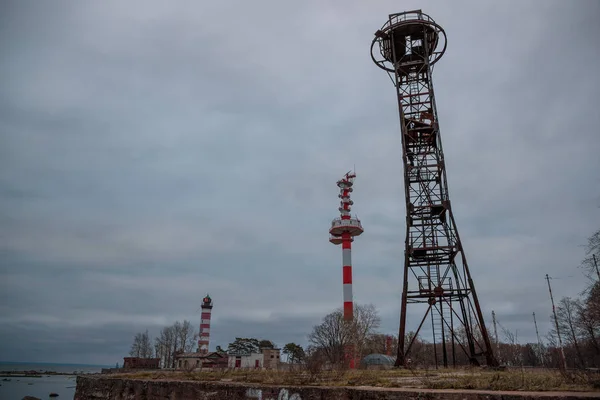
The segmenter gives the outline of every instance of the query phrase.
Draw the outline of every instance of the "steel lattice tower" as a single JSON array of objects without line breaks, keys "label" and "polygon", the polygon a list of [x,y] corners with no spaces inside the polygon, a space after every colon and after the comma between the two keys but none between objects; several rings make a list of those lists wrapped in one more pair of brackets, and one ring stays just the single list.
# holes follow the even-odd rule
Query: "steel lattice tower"
[{"label": "steel lattice tower", "polygon": [[[418,10],[389,15],[388,21],[375,34],[371,47],[371,56],[376,65],[388,72],[396,88],[400,117],[404,168],[405,198],[407,213],[404,268],[397,366],[405,365],[415,339],[428,319],[431,324],[436,367],[441,359],[443,365],[448,366],[449,362],[456,363],[456,349],[462,349],[472,364],[479,365],[479,358],[484,357],[488,365],[497,365],[491,345],[451,208],[431,74],[434,65],[446,51],[446,36],[444,30],[430,16]],[[405,344],[407,306],[422,303],[424,314],[413,338]]]}]

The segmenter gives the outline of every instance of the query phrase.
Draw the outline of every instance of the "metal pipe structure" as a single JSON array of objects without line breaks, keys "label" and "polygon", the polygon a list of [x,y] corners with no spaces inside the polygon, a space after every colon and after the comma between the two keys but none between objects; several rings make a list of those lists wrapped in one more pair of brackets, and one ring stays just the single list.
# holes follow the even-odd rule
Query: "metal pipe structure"
[{"label": "metal pipe structure", "polygon": [[[491,366],[497,365],[488,333],[451,208],[432,77],[433,65],[440,60],[446,49],[446,36],[442,27],[420,10],[390,14],[387,22],[376,32],[371,47],[371,56],[376,65],[387,72],[395,86],[400,118],[405,192],[405,202],[407,215],[403,281],[397,366],[407,365],[411,347],[426,319],[430,317],[436,368],[441,357],[444,367],[448,366],[449,353],[454,356],[456,344],[462,349],[472,364],[479,365],[481,357]],[[407,304],[417,310],[420,306],[424,316],[419,327],[406,347],[405,343]]]},{"label": "metal pipe structure", "polygon": [[208,294],[202,301],[201,310],[202,308],[199,333],[198,348],[198,352],[203,354],[207,354],[209,349],[210,329],[211,312],[213,307],[212,300]]},{"label": "metal pipe structure", "polygon": [[[353,202],[350,197],[350,194],[353,190],[352,186],[356,177],[355,172],[347,172],[344,177],[337,182],[340,192],[338,196],[341,200],[339,209],[340,217],[333,220],[329,231],[330,236],[329,241],[336,245],[342,244],[342,262],[343,268],[342,272],[343,284],[343,318],[346,323],[351,323],[353,319],[352,271],[351,250],[351,244],[354,240],[354,237],[363,233],[363,229],[359,218],[352,218],[350,213]],[[351,343],[345,350],[345,359],[346,365],[350,368],[355,368],[354,348]]]}]

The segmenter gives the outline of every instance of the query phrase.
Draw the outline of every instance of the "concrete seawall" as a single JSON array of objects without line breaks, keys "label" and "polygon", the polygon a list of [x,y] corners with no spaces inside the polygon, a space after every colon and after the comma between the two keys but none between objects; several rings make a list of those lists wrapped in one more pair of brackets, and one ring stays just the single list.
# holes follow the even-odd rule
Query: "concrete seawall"
[{"label": "concrete seawall", "polygon": [[449,400],[524,400],[529,399],[552,400],[567,400],[600,398],[600,392],[591,393],[565,392],[508,392],[441,390],[390,388],[355,387],[268,386],[268,385],[219,382],[125,379],[104,377],[78,376],[75,400],[201,400],[310,400],[389,400],[425,399],[434,400],[440,399]]}]

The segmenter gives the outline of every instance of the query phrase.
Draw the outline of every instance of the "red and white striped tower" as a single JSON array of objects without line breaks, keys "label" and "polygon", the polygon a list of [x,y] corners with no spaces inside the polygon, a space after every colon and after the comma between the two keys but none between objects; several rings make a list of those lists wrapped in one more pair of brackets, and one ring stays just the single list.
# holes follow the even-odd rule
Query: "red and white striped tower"
[{"label": "red and white striped tower", "polygon": [[211,311],[213,307],[212,300],[208,294],[203,300],[201,307],[202,311],[201,313],[200,330],[198,344],[198,348],[197,352],[204,354],[208,353],[209,346],[210,328]]},{"label": "red and white striped tower", "polygon": [[[340,193],[338,197],[341,199],[339,209],[340,213],[340,217],[333,220],[329,231],[330,235],[329,241],[336,245],[342,244],[343,276],[343,298],[344,304],[343,308],[345,321],[351,322],[353,318],[352,274],[351,249],[351,244],[354,240],[354,236],[358,236],[364,232],[359,218],[351,218],[350,212],[353,202],[350,198],[350,193],[354,190],[352,188],[356,174],[353,172],[349,172],[336,184],[340,189]],[[348,346],[345,350],[346,361],[351,369],[355,367],[353,346]]]}]

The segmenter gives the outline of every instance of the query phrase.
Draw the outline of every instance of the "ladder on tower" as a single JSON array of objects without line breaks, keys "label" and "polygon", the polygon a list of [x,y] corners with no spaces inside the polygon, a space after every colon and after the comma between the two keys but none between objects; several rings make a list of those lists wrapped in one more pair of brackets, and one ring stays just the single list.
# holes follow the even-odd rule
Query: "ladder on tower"
[{"label": "ladder on tower", "polygon": [[436,287],[440,285],[438,270],[438,267],[434,265],[429,267],[429,275],[431,283],[431,290],[433,291]]},{"label": "ladder on tower", "polygon": [[[440,363],[445,367],[449,366],[448,365],[447,342],[451,334],[444,322],[445,318],[441,315],[442,308],[445,308],[446,304],[438,299],[437,303],[432,308],[432,322],[433,338],[435,345],[434,351],[436,368]],[[443,309],[444,313],[445,313],[449,310]]]},{"label": "ladder on tower", "polygon": [[439,291],[440,288],[444,290],[443,277],[440,277],[438,267],[429,267],[429,278],[432,292],[431,297],[433,303],[431,312],[432,314],[432,331],[434,343],[434,352],[436,369],[440,362],[440,360],[444,367],[448,367],[448,360],[446,350],[446,343],[449,331],[444,324],[444,315],[450,311],[441,296],[444,291]]},{"label": "ladder on tower", "polygon": [[419,112],[417,103],[419,103],[419,87],[418,83],[416,79],[410,81],[409,87],[410,95],[411,113],[411,117],[414,119],[418,119]]},{"label": "ladder on tower", "polygon": [[432,305],[431,314],[432,330],[432,334],[434,345],[434,353],[435,363],[436,369],[439,364],[442,357],[443,352],[444,340],[443,322],[442,317],[439,312],[439,302],[436,298],[436,304]]}]

